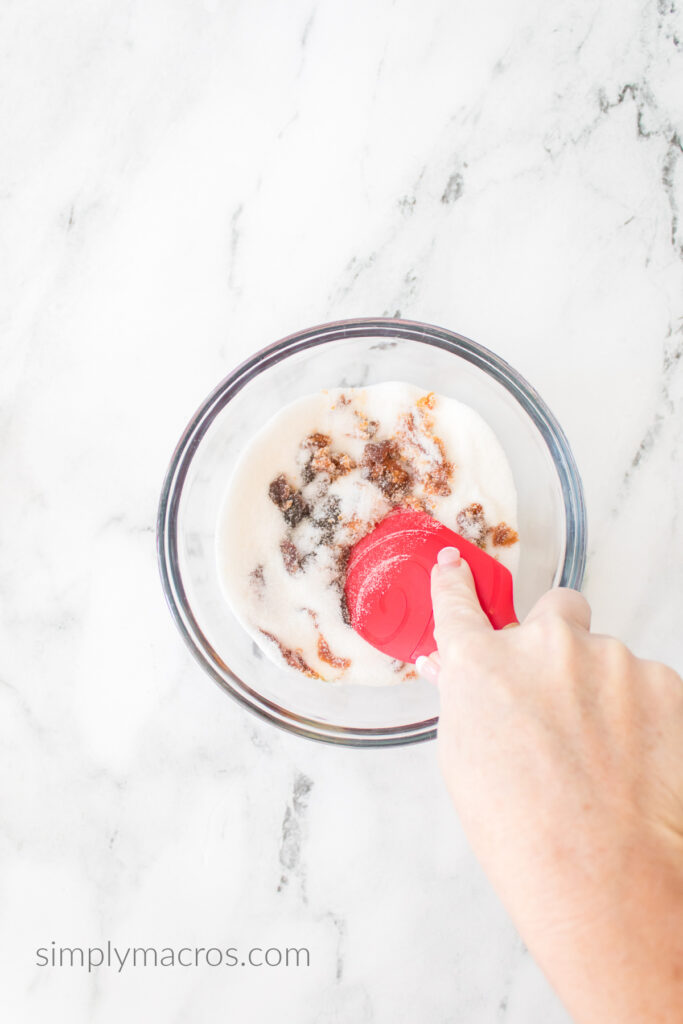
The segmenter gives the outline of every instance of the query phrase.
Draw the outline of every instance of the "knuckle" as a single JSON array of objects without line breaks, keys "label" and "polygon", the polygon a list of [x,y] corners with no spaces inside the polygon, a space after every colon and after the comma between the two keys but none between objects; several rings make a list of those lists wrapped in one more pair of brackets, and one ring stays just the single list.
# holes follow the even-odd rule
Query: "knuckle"
[{"label": "knuckle", "polygon": [[614,672],[621,673],[625,673],[636,661],[635,657],[626,645],[621,641],[614,637],[609,636],[599,638],[601,646],[601,652],[609,668]]},{"label": "knuckle", "polygon": [[[520,631],[527,634],[519,641],[529,645],[551,664],[559,661],[565,664],[572,664],[576,659],[581,641],[580,635],[575,627],[569,622],[555,609],[549,608],[541,613],[532,621],[524,625]],[[518,631],[509,631],[513,634]]]},{"label": "knuckle", "polygon": [[610,656],[616,661],[627,661],[632,659],[633,655],[627,646],[620,640],[614,637],[608,637],[605,643]]},{"label": "knuckle", "polygon": [[679,674],[671,667],[661,662],[655,661],[643,661],[642,665],[648,672],[654,684],[660,689],[666,693],[678,696],[683,699],[683,680]]},{"label": "knuckle", "polygon": [[558,587],[549,591],[540,598],[534,610],[536,618],[544,618],[548,616],[554,616],[563,619],[571,624],[571,620],[588,624],[591,618],[591,610],[587,599],[578,591],[568,588]]},{"label": "knuckle", "polygon": [[551,605],[544,609],[540,613],[529,625],[533,632],[541,635],[554,643],[566,643],[573,637],[573,629],[557,608]]},{"label": "knuckle", "polygon": [[585,596],[581,591],[572,588],[560,587],[556,589],[559,596],[568,602],[572,602],[576,608],[580,608],[587,611],[590,607],[589,603]]}]

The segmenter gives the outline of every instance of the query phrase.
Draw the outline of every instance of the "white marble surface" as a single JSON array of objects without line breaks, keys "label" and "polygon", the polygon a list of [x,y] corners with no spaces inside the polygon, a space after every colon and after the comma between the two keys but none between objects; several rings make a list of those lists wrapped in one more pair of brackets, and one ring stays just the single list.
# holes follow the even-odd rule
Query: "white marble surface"
[{"label": "white marble surface", "polygon": [[[597,626],[682,669],[683,249],[683,21],[678,0],[551,4],[533,0],[387,2],[163,0],[144,2],[26,0],[2,5],[0,245],[2,254],[0,713],[2,772],[0,919],[3,1019],[12,1022],[267,1022],[382,1024],[557,1024],[568,1019],[522,946],[468,849],[437,775],[433,745],[365,753],[319,746],[277,732],[238,709],[190,661],[162,600],[155,561],[153,530],[158,492],[169,455],[189,415],[212,386],[244,355],[300,327],[348,316],[395,314],[448,326],[500,352],[537,386],[569,434],[584,479],[589,510],[590,558],[586,584]],[[53,970],[34,966],[38,945],[99,945],[109,939],[119,945],[307,945],[313,961],[309,970],[219,969]]]}]

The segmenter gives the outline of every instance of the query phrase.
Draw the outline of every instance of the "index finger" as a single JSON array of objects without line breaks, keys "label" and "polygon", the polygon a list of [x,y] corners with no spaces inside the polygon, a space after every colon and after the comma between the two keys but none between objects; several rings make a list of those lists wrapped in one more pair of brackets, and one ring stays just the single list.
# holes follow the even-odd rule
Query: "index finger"
[{"label": "index finger", "polygon": [[470,567],[455,548],[447,548],[439,552],[437,565],[432,570],[431,589],[437,647],[441,651],[466,636],[493,632],[493,628],[480,605]]}]

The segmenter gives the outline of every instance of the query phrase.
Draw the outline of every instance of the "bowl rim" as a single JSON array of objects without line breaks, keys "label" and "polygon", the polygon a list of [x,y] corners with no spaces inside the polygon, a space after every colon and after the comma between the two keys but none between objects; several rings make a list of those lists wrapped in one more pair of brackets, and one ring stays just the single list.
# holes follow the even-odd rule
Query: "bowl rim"
[{"label": "bowl rim", "polygon": [[174,450],[164,478],[158,508],[156,538],[158,564],[165,599],[183,639],[202,668],[239,704],[283,730],[323,742],[356,747],[397,746],[436,738],[438,717],[407,725],[374,728],[337,726],[304,717],[274,703],[251,688],[227,665],[207,639],[194,616],[183,585],[178,556],[177,533],[179,507],[185,478],[202,438],[226,404],[259,373],[294,354],[335,341],[377,336],[380,347],[394,338],[426,344],[446,350],[478,367],[504,387],[519,403],[535,425],[548,448],[560,482],[566,525],[564,561],[557,586],[581,589],[585,569],[587,536],[586,512],[583,486],[573,454],[563,429],[538,392],[510,364],[485,347],[453,331],[417,321],[379,317],[333,321],[294,333],[261,349],[233,369],[202,402],[184,430]]}]

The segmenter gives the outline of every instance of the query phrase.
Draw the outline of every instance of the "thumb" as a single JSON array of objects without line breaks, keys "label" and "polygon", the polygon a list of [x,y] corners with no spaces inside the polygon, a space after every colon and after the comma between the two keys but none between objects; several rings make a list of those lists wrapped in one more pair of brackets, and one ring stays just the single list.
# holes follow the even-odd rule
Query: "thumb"
[{"label": "thumb", "polygon": [[443,653],[465,636],[475,633],[493,632],[493,628],[479,603],[471,570],[456,548],[448,547],[440,551],[431,575],[431,591],[435,625],[435,637],[438,649]]}]

